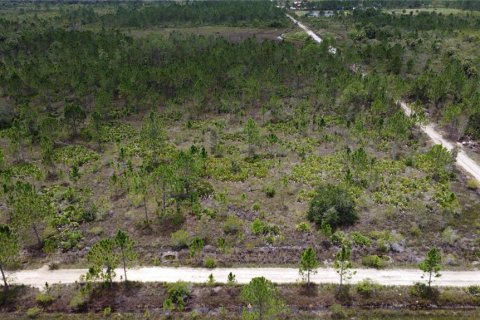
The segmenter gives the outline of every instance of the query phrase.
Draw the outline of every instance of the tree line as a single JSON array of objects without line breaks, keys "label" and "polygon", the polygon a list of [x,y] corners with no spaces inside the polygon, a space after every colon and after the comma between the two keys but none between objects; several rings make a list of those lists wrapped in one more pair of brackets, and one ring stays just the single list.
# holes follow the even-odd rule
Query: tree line
[{"label": "tree line", "polygon": [[97,22],[105,27],[112,28],[130,27],[145,28],[156,26],[188,26],[211,25],[245,26],[250,25],[261,27],[286,27],[289,23],[284,10],[275,6],[271,1],[189,1],[185,3],[165,2],[153,5],[140,3],[128,4],[123,4],[111,8],[115,13],[97,14],[94,9],[88,5],[77,8],[62,9],[61,16],[70,23],[85,24]]}]

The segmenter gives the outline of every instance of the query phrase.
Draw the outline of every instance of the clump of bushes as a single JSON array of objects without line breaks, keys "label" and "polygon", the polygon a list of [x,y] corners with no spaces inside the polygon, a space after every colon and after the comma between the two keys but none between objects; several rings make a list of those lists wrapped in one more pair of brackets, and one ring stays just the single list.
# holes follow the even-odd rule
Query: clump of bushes
[{"label": "clump of bushes", "polygon": [[358,220],[358,216],[354,200],[348,192],[340,187],[329,184],[321,185],[316,189],[315,194],[310,203],[309,209],[307,213],[307,217],[309,221],[316,223],[319,227],[323,224],[328,224],[334,229],[341,226],[345,226],[354,224]]},{"label": "clump of bushes", "polygon": [[276,192],[275,187],[271,185],[269,185],[264,187],[264,191],[267,197],[269,198],[273,198],[275,196]]},{"label": "clump of bushes", "polygon": [[479,183],[474,179],[468,179],[467,182],[467,188],[471,190],[477,190],[479,187]]},{"label": "clump of bushes", "polygon": [[87,302],[84,295],[84,294],[80,291],[74,295],[70,301],[69,306],[74,312],[81,312],[86,310],[87,306]]},{"label": "clump of bushes", "polygon": [[179,249],[187,248],[189,244],[189,235],[185,230],[181,229],[171,234],[170,240],[171,244],[174,248]]},{"label": "clump of bushes", "polygon": [[279,234],[280,232],[279,228],[277,225],[269,224],[264,221],[263,221],[258,218],[257,218],[252,222],[251,227],[252,233],[256,235],[275,236]]},{"label": "clump of bushes", "polygon": [[388,263],[388,259],[387,258],[376,255],[366,255],[368,256],[363,256],[361,260],[362,265],[373,268],[380,269],[381,269],[386,267]]},{"label": "clump of bushes", "polygon": [[37,307],[32,307],[27,310],[27,317],[33,319],[38,317],[42,311],[43,310]]},{"label": "clump of bushes", "polygon": [[204,261],[203,266],[204,264],[204,267],[209,269],[213,269],[217,267],[217,264],[215,259],[211,257],[207,257]]},{"label": "clump of bushes", "polygon": [[410,292],[412,296],[418,297],[426,299],[430,299],[434,301],[438,300],[440,294],[439,290],[433,287],[431,287],[424,283],[415,283],[413,287],[411,288]]},{"label": "clump of bushes", "polygon": [[187,282],[180,281],[175,282],[167,284],[168,299],[164,302],[164,306],[166,305],[170,307],[174,306],[180,311],[184,310],[186,304],[188,300],[191,296],[191,290]]},{"label": "clump of bushes", "polygon": [[330,307],[331,317],[333,319],[345,319],[349,316],[348,315],[344,307],[340,304],[334,304]]},{"label": "clump of bushes", "polygon": [[229,216],[225,221],[223,229],[225,234],[237,234],[241,229],[241,222],[238,217],[234,216]]},{"label": "clump of bushes", "polygon": [[309,224],[306,222],[302,222],[296,225],[296,229],[297,231],[306,233],[311,231],[311,229],[310,224]]},{"label": "clump of bushes", "polygon": [[36,302],[40,305],[45,307],[53,303],[54,299],[55,300],[53,296],[52,296],[47,293],[40,293],[36,295]]},{"label": "clump of bushes", "polygon": [[480,286],[470,286],[467,288],[467,292],[472,295],[477,296],[479,296],[480,298]]},{"label": "clump of bushes", "polygon": [[369,297],[377,291],[380,287],[380,285],[376,283],[372,280],[367,278],[359,282],[356,286],[356,291],[361,295],[367,297]]}]

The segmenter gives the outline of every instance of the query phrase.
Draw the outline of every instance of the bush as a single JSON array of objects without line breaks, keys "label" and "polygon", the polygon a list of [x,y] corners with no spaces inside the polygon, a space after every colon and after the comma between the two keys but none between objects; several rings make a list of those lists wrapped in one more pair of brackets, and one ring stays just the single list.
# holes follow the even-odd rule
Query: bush
[{"label": "bush", "polygon": [[107,307],[105,308],[104,308],[103,312],[103,316],[106,317],[110,316],[112,314],[112,310],[111,307]]},{"label": "bush", "polygon": [[72,298],[70,301],[69,306],[73,311],[78,312],[86,311],[87,303],[87,302],[82,292],[77,292]]},{"label": "bush", "polygon": [[273,198],[275,196],[276,192],[275,188],[274,187],[274,186],[269,185],[271,186],[266,186],[264,189],[264,191],[267,197],[269,198]]},{"label": "bush", "polygon": [[189,244],[189,235],[185,230],[181,229],[171,234],[170,241],[172,246],[177,249],[187,248]]},{"label": "bush", "polygon": [[43,310],[37,307],[31,307],[33,308],[29,308],[26,313],[28,318],[33,318],[31,319],[38,317],[42,311]]},{"label": "bush", "polygon": [[174,283],[167,284],[167,288],[168,298],[177,308],[179,310],[183,310],[185,306],[186,302],[187,302],[191,295],[191,291],[188,284],[186,282],[178,281]]},{"label": "bush", "polygon": [[479,187],[479,183],[474,179],[468,179],[467,182],[467,188],[471,190],[477,190]]},{"label": "bush", "polygon": [[256,235],[275,236],[279,234],[280,232],[279,227],[275,225],[271,225],[263,221],[258,218],[257,218],[252,222],[251,227],[252,233]]},{"label": "bush", "polygon": [[334,304],[330,307],[331,317],[333,319],[344,319],[348,317],[347,313],[343,306],[339,304]]},{"label": "bush", "polygon": [[251,227],[251,229],[253,234],[258,235],[263,234],[264,230],[264,229],[268,227],[266,223],[258,218],[257,218],[252,222]]},{"label": "bush", "polygon": [[456,230],[455,230],[450,227],[446,227],[448,228],[445,228],[441,235],[442,239],[442,240],[444,243],[452,245],[457,241],[458,237]]},{"label": "bush", "polygon": [[320,185],[317,189],[313,198],[310,203],[309,209],[307,213],[307,217],[309,221],[314,222],[320,227],[323,224],[327,224],[334,228],[353,224],[359,219],[356,211],[355,204],[350,194],[345,190],[337,186],[328,184],[326,185]]},{"label": "bush", "polygon": [[362,265],[378,269],[384,268],[387,266],[388,262],[389,261],[385,258],[377,255],[366,255],[368,256],[363,256],[361,260]]},{"label": "bush", "polygon": [[431,287],[424,283],[415,283],[413,287],[412,287],[410,291],[411,295],[422,298],[426,299],[437,300],[439,296],[440,293],[438,289]]},{"label": "bush", "polygon": [[380,285],[379,285],[372,280],[367,278],[359,282],[356,286],[356,291],[361,295],[366,297],[370,297],[373,293],[380,288]]},{"label": "bush", "polygon": [[235,234],[239,232],[241,228],[241,222],[238,217],[234,216],[229,216],[225,221],[223,229],[225,234]]},{"label": "bush", "polygon": [[311,231],[311,229],[310,224],[309,224],[306,222],[302,222],[296,225],[296,229],[297,231],[306,233]]},{"label": "bush", "polygon": [[36,295],[36,302],[42,306],[44,307],[50,305],[54,300],[54,298],[50,295],[46,293],[40,293]]},{"label": "bush", "polygon": [[209,269],[213,269],[217,267],[217,264],[214,258],[210,257],[207,257],[204,261],[204,267]]},{"label": "bush", "polygon": [[370,246],[371,244],[371,239],[368,237],[363,235],[359,232],[353,232],[351,235],[352,240],[355,245],[364,246]]},{"label": "bush", "polygon": [[480,296],[480,286],[470,286],[467,288],[467,292],[472,295],[476,296]]}]

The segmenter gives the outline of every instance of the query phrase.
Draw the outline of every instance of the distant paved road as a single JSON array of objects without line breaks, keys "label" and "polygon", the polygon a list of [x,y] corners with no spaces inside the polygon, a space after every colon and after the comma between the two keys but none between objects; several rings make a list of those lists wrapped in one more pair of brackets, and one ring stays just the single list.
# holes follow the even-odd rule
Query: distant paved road
[{"label": "distant paved road", "polygon": [[[225,283],[230,272],[234,273],[239,284],[245,284],[255,277],[263,276],[276,283],[294,283],[302,281],[297,268],[220,268],[212,269],[181,267],[177,268],[171,267],[143,267],[128,270],[127,274],[128,280],[143,282],[175,282],[179,280],[195,283],[205,283],[211,273],[216,281]],[[43,288],[46,282],[50,284],[57,283],[69,284],[79,281],[81,275],[86,273],[88,269],[62,269],[51,271],[46,267],[34,270],[25,270],[12,273],[7,273],[12,283],[28,285],[39,288]],[[353,284],[364,279],[369,278],[383,285],[392,285],[407,286],[422,280],[422,272],[414,269],[389,269],[385,270],[367,269],[356,269],[357,272],[349,282]],[[474,285],[480,285],[480,271],[443,271],[441,277],[434,280],[434,285],[440,286],[463,287]],[[317,274],[311,276],[311,280],[316,283],[339,283],[339,277],[335,270],[330,268],[319,268]],[[117,276],[116,281],[120,281],[119,276],[123,274],[123,270],[116,269]]]},{"label": "distant paved road", "polygon": [[[480,183],[480,165],[467,155],[460,144],[456,144],[459,148],[459,151],[457,155],[456,162],[457,166],[464,171],[469,174],[476,180]],[[440,144],[447,149],[450,150],[454,149],[455,144],[442,137],[442,135],[436,130],[432,124],[427,124],[429,125],[421,126],[421,130],[428,135],[432,142],[436,144]],[[321,43],[323,40],[309,28],[291,16],[287,15],[291,20],[308,34],[312,39],[318,43]],[[410,116],[412,112],[406,102],[400,101],[400,106],[407,116]]]}]

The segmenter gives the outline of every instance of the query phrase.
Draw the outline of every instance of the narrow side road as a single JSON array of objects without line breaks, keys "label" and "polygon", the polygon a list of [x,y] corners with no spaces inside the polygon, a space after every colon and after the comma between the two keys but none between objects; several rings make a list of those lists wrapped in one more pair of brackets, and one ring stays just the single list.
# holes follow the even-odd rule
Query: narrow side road
[{"label": "narrow side road", "polygon": [[[194,283],[205,283],[211,273],[217,282],[226,283],[228,275],[231,271],[235,275],[238,283],[243,284],[248,283],[252,278],[263,276],[276,283],[295,283],[301,281],[298,269],[294,268],[220,268],[212,269],[181,267],[177,268],[171,267],[144,267],[128,270],[127,275],[129,280],[143,282],[175,282],[179,280]],[[62,269],[51,271],[45,266],[39,269],[20,271],[8,274],[11,283],[28,285],[42,289],[47,281],[50,284],[57,283],[70,284],[79,281],[81,275],[85,275],[88,269]],[[356,269],[356,273],[349,282],[353,284],[367,278],[371,279],[382,285],[390,285],[409,286],[416,282],[422,281],[422,272],[414,269],[389,269],[385,270],[367,269]],[[438,286],[463,287],[474,285],[480,285],[480,271],[443,271],[440,278],[436,278],[432,284]],[[339,283],[339,276],[333,268],[319,268],[317,274],[310,276],[313,283]],[[123,273],[123,269],[116,269],[117,276],[115,281],[121,281],[120,277]]]},{"label": "narrow side road", "polygon": [[[436,130],[432,124],[428,124],[420,127],[423,132],[427,134],[433,143],[442,145],[444,147],[448,150],[452,150],[456,145],[460,149],[457,155],[456,162],[457,166],[464,171],[469,174],[476,180],[480,183],[480,165],[467,155],[460,144],[455,144],[442,137],[442,135]],[[309,28],[291,16],[287,14],[287,17],[291,19],[291,20],[308,34],[312,39],[318,43],[321,43],[323,40]],[[398,101],[402,109],[407,116],[410,116],[412,112],[410,108],[405,101]]]},{"label": "narrow side road", "polygon": [[[468,156],[462,148],[461,144],[456,144],[443,138],[441,134],[437,132],[432,124],[428,124],[421,127],[422,131],[426,133],[429,137],[435,144],[439,144],[451,151],[456,145],[459,149],[457,156],[456,161],[457,166],[464,170],[464,171],[468,173],[475,179],[480,182],[480,166],[472,159]],[[399,101],[400,106],[407,116],[411,116],[412,111],[406,103],[402,101]]]}]

